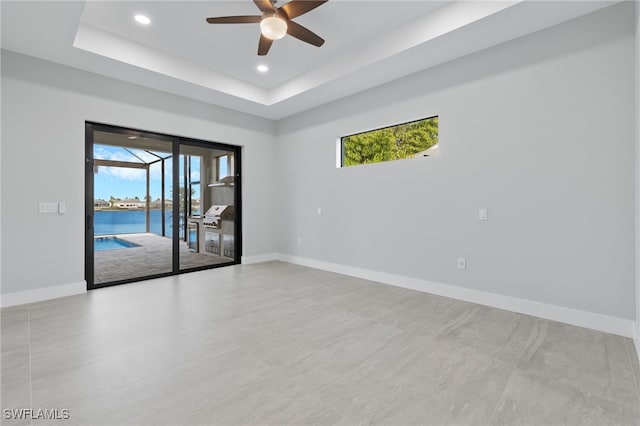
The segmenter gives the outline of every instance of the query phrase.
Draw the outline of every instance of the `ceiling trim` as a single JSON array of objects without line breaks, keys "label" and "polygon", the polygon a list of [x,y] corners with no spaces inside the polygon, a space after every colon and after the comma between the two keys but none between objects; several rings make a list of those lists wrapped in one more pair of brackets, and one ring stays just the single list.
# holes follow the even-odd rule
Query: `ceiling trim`
[{"label": "ceiling trim", "polygon": [[[523,0],[483,0],[471,1],[457,0],[449,2],[396,28],[386,29],[374,39],[356,40],[319,65],[271,89],[266,89],[237,78],[92,26],[82,20],[85,2],[51,1],[32,6],[27,2],[2,2],[2,48],[16,52],[37,57],[101,75],[273,120],[278,120],[430,68],[543,29],[617,3],[622,0],[577,0],[555,1]],[[41,37],[42,32],[47,32],[50,37]]]},{"label": "ceiling trim", "polygon": [[144,69],[213,90],[263,105],[268,105],[268,95],[265,90],[218,72],[188,62],[167,54],[81,23],[78,28],[73,44],[73,47],[136,67]]},{"label": "ceiling trim", "polygon": [[264,106],[272,106],[300,95],[325,84],[365,70],[379,62],[388,59],[405,51],[521,3],[523,0],[483,2],[455,1],[407,24],[385,33],[363,45],[359,44],[322,65],[275,88],[268,90],[250,84],[227,75],[192,63],[90,26],[81,22],[78,27],[72,47],[137,67]]},{"label": "ceiling trim", "polygon": [[380,62],[420,45],[460,29],[472,23],[488,17],[520,3],[524,0],[511,0],[509,1],[473,2],[465,1],[454,1],[442,7],[395,30],[389,31],[364,45],[353,46],[353,49],[340,55],[328,63],[273,89],[269,93],[270,106],[276,104],[332,81],[360,72]]}]

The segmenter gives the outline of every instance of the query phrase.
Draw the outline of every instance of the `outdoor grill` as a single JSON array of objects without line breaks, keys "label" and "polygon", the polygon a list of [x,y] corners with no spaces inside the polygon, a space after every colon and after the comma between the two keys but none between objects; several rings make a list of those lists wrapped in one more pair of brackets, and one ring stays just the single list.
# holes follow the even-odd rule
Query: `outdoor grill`
[{"label": "outdoor grill", "polygon": [[234,221],[234,206],[224,205],[212,205],[205,213],[203,219],[203,227],[211,229],[221,229],[222,225],[222,221]]}]

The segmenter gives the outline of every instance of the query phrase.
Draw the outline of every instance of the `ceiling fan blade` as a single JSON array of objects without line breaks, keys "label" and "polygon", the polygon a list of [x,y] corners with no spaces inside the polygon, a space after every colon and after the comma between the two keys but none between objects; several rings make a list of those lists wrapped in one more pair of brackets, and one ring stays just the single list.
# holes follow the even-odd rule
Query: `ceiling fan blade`
[{"label": "ceiling fan blade", "polygon": [[250,23],[259,23],[263,17],[260,16],[230,16],[226,17],[219,17],[207,18],[206,21],[211,24],[227,24]]},{"label": "ceiling fan blade", "polygon": [[275,12],[276,10],[270,0],[254,0],[254,2],[259,9],[264,13],[265,12]]},{"label": "ceiling fan blade", "polygon": [[328,0],[292,0],[285,4],[278,9],[280,11],[284,11],[289,19],[292,19],[296,17],[304,14],[310,11],[327,2]]},{"label": "ceiling fan blade", "polygon": [[324,40],[316,34],[299,24],[293,21],[287,20],[287,33],[292,36],[300,40],[308,43],[318,47],[322,46],[324,44]]},{"label": "ceiling fan blade", "polygon": [[258,49],[258,55],[263,56],[267,54],[273,42],[274,41],[268,38],[263,35],[260,36],[260,37]]}]

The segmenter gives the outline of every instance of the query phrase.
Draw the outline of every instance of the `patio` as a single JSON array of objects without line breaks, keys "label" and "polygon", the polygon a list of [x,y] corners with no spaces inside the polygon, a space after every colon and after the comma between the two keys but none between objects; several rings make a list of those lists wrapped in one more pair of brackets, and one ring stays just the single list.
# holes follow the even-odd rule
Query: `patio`
[{"label": "patio", "polygon": [[[138,233],[134,234],[121,234],[113,235],[119,238],[139,245],[139,247],[135,247],[101,251],[96,251],[94,264],[95,284],[100,284],[122,280],[172,272],[172,239],[149,233]],[[232,258],[193,252],[189,250],[186,242],[180,240],[179,245],[180,270],[233,262]]]}]

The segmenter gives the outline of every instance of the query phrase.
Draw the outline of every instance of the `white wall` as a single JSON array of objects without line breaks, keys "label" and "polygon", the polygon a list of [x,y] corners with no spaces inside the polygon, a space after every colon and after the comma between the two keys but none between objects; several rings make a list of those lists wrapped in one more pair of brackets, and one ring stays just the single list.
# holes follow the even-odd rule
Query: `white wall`
[{"label": "white wall", "polygon": [[[634,19],[630,4],[623,4],[479,53],[281,121],[278,126],[279,179],[284,213],[280,219],[280,253],[499,294],[634,321],[634,290],[634,164],[634,78]],[[440,153],[438,157],[336,169],[336,141],[339,136],[434,115],[440,116]],[[477,218],[479,208],[489,208],[489,222],[480,222]],[[467,271],[456,269],[456,257],[467,257]]]},{"label": "white wall", "polygon": [[[1,192],[3,183],[1,169],[0,171],[0,294],[2,287],[2,275],[1,271],[3,270],[2,263],[3,256],[2,255],[2,246],[1,241],[3,241],[2,230],[2,213],[3,209]],[[3,122],[2,113],[2,82],[0,77],[0,128],[1,130]],[[0,130],[0,164],[1,166],[3,159],[2,154],[2,135]],[[0,55],[0,71],[2,67],[2,55]],[[0,23],[2,16],[2,7],[0,7]],[[1,33],[0,38],[1,40]]]},{"label": "white wall", "polygon": [[[256,255],[274,251],[274,203],[273,199],[274,125],[271,121],[193,101],[17,54],[2,51],[2,272],[2,294],[21,292],[82,282],[84,278],[84,124],[86,120],[243,146],[244,255]],[[38,214],[38,201],[66,201],[68,213],[62,216]]]},{"label": "white wall", "polygon": [[640,358],[640,1],[636,0],[635,4],[636,28],[636,52],[635,56],[636,60],[635,68],[636,100],[636,177],[636,254],[635,258],[636,264],[636,314],[635,339],[636,349]]},{"label": "white wall", "polygon": [[[640,170],[640,132],[633,106],[640,98],[640,82],[632,92],[634,57],[640,56],[640,35],[633,30],[640,20],[627,3],[304,113],[278,123],[277,141],[270,121],[124,83],[9,52],[2,51],[1,262],[2,295],[83,281],[84,121],[88,120],[240,145],[244,145],[244,255],[257,256],[273,251],[531,300],[640,322],[640,266],[633,236],[640,242],[640,177],[634,177],[634,166]],[[344,169],[335,169],[335,143],[338,136],[435,114],[441,116],[441,152],[438,157]],[[67,201],[68,213],[63,216],[37,215],[38,201]],[[460,272],[454,265],[457,256],[467,257],[469,269]],[[489,208],[490,221],[477,222],[477,208]],[[638,269],[634,296],[634,265]],[[638,206],[634,209],[634,184]]]}]

